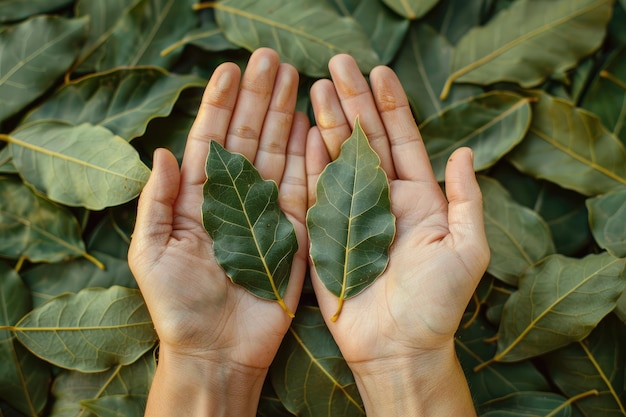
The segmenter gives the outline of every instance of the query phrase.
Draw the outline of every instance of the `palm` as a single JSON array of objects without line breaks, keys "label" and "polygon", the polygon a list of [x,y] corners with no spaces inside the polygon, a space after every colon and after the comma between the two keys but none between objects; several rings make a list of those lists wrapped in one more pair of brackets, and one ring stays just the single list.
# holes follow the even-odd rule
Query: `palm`
[{"label": "palm", "polygon": [[[220,141],[229,150],[242,153],[256,165],[262,176],[277,181],[282,195],[279,203],[295,226],[300,248],[295,258],[285,301],[293,311],[296,307],[305,269],[306,234],[303,223],[306,204],[302,155],[308,123],[303,115],[294,115],[298,75],[292,67],[279,65],[277,54],[261,49],[251,59],[239,91],[239,70],[232,65],[225,65],[217,69],[206,90],[201,111],[190,133],[181,172],[172,154],[160,149],[154,162],[153,175],[140,200],[137,224],[129,256],[130,263],[150,311],[161,344],[176,352],[260,369],[268,367],[290,323],[290,318],[277,303],[259,299],[231,282],[214,259],[212,242],[203,227],[201,217],[202,189],[205,178],[204,167],[210,139]],[[256,139],[252,138],[250,132],[256,132]]]},{"label": "palm", "polygon": [[[459,152],[450,160],[446,176],[447,199],[436,181],[400,84],[389,69],[377,69],[371,73],[372,92],[355,65],[348,57],[341,57],[330,64],[334,84],[324,80],[313,87],[312,96],[318,126],[310,131],[307,147],[307,169],[310,180],[315,179],[327,162],[337,156],[341,142],[350,135],[351,122],[358,115],[374,149],[381,158],[381,164],[390,178],[392,209],[396,218],[397,233],[390,251],[390,259],[387,269],[371,286],[355,297],[346,301],[337,322],[326,322],[346,359],[351,364],[383,358],[406,358],[420,351],[438,349],[450,343],[466,306],[488,260],[488,252],[482,229],[482,216],[479,191],[475,182],[468,149]],[[324,288],[318,280],[313,280],[322,312],[327,318],[332,316],[337,306],[337,299]],[[309,183],[310,205],[314,199],[313,184]]]}]

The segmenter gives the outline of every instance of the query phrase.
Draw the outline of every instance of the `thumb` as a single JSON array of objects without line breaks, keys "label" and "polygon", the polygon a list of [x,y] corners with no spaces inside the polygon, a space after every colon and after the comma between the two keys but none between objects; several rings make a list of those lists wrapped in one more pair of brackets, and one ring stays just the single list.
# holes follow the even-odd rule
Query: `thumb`
[{"label": "thumb", "polygon": [[446,167],[445,178],[446,193],[449,205],[448,210],[448,221],[449,229],[455,243],[456,248],[470,271],[476,274],[478,280],[486,268],[489,261],[489,249],[485,233],[482,200],[482,195],[473,168],[473,152],[468,148],[460,148],[455,151],[449,159]]},{"label": "thumb", "polygon": [[174,206],[178,196],[180,181],[180,174],[177,161],[172,153],[165,149],[157,149],[154,153],[152,172],[139,198],[136,221],[128,256],[129,264],[135,276],[141,276],[142,267],[149,267],[157,261],[165,248],[172,232]]}]

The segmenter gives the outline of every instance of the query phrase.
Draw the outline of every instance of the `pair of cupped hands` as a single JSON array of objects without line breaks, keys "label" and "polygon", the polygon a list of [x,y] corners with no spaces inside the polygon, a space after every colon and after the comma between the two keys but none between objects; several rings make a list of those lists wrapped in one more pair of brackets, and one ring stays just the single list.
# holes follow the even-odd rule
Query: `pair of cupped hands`
[{"label": "pair of cupped hands", "polygon": [[[294,258],[285,301],[291,311],[296,311],[306,272],[310,267],[315,294],[330,331],[356,377],[360,389],[366,389],[368,378],[412,369],[427,372],[442,361],[454,361],[454,333],[489,260],[489,253],[484,232],[481,195],[472,166],[472,150],[461,148],[449,158],[445,176],[445,194],[435,179],[426,150],[399,80],[389,67],[375,67],[370,74],[371,89],[352,57],[338,54],[329,63],[331,79],[318,80],[309,91],[316,122],[312,128],[306,115],[295,111],[299,81],[295,67],[281,62],[277,53],[264,47],[253,53],[243,74],[235,63],[224,63],[215,70],[205,90],[199,112],[188,137],[181,169],[172,153],[163,149],[155,150],[152,174],[139,200],[137,219],[128,260],[144,297],[160,341],[160,354],[184,368],[185,361],[216,370],[217,374],[254,380],[253,397],[292,321],[278,303],[257,298],[229,280],[215,260],[211,240],[203,226],[201,216],[206,159],[212,139],[249,159],[264,178],[273,180],[279,185],[279,204],[295,227],[300,248]],[[386,271],[369,288],[346,302],[336,323],[329,320],[337,308],[337,299],[318,280],[309,259],[305,217],[308,208],[315,202],[315,182],[326,165],[339,156],[341,144],[349,137],[357,116],[389,179],[391,200],[397,230]]]}]

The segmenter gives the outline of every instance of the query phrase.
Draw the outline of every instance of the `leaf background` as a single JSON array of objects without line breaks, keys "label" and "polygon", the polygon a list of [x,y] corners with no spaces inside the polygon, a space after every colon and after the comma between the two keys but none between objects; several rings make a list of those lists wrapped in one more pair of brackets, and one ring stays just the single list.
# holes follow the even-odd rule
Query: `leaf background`
[{"label": "leaf background", "polygon": [[[151,348],[130,365],[114,365],[98,373],[52,370],[50,363],[35,357],[9,329],[33,309],[91,288],[137,287],[125,261],[136,211],[136,193],[96,180],[91,189],[103,197],[98,204],[87,203],[81,178],[75,171],[46,173],[56,185],[76,182],[77,203],[54,201],[21,172],[26,168],[6,142],[9,135],[28,129],[29,123],[64,124],[67,135],[97,148],[105,147],[111,135],[120,135],[127,155],[149,168],[154,148],[165,145],[181,159],[186,136],[198,107],[202,86],[217,64],[229,60],[244,66],[252,49],[265,44],[277,48],[283,60],[297,65],[302,78],[297,108],[311,114],[308,87],[327,74],[326,61],[337,52],[354,53],[365,75],[375,64],[389,64],[399,75],[427,145],[448,150],[470,142],[477,155],[490,155],[479,165],[492,261],[458,331],[457,350],[470,384],[479,415],[545,415],[599,416],[599,405],[611,416],[626,415],[612,398],[624,396],[623,338],[626,333],[626,297],[607,280],[599,280],[594,297],[582,297],[577,314],[589,303],[617,306],[592,325],[574,324],[573,329],[587,334],[550,353],[533,352],[529,358],[506,363],[493,360],[499,339],[515,330],[507,303],[520,312],[532,305],[526,289],[528,274],[557,257],[567,264],[582,262],[588,255],[623,259],[626,234],[623,196],[626,189],[626,0],[405,0],[401,8],[396,0],[223,0],[197,11],[198,0],[0,0],[0,293],[8,312],[0,311],[0,417],[106,415],[140,416],[154,366]],[[268,377],[258,415],[290,416],[274,379]],[[308,385],[298,361],[284,361],[281,365],[294,393]],[[499,121],[503,102],[486,101],[483,97],[515,97],[517,122]],[[608,395],[582,346],[592,353],[609,378],[616,395]],[[315,306],[315,298],[304,296],[296,319]],[[31,385],[22,385],[16,371],[20,366],[33,376]],[[447,152],[434,151],[433,162],[441,172]],[[486,141],[463,142],[462,138],[484,138],[490,121],[496,126]],[[314,340],[323,340],[325,328],[315,325],[309,329]],[[561,278],[564,282],[578,279],[564,267]],[[316,406],[328,404],[327,394],[316,394]],[[329,415],[358,416],[363,412],[353,409]],[[43,129],[36,135],[47,141],[54,132]],[[107,135],[88,135],[93,130],[107,129]],[[293,332],[303,333],[302,322],[297,320]],[[343,368],[338,377],[349,379],[349,372]],[[601,395],[583,396],[595,388]],[[107,378],[118,372],[112,383],[106,386]],[[332,361],[343,367],[338,354]],[[107,197],[125,193],[125,199]]]}]

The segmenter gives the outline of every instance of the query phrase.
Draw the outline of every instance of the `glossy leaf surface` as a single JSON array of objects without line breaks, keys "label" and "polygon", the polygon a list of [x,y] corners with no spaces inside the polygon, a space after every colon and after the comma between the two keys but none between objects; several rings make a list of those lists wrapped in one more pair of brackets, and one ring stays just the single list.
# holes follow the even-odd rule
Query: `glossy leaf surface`
[{"label": "glossy leaf surface", "polygon": [[52,200],[70,206],[82,206],[93,210],[97,210],[127,202],[137,196],[147,181],[150,171],[140,160],[138,154],[131,145],[105,128],[88,124],[73,126],[65,123],[50,121],[41,121],[30,124],[19,130],[12,133],[9,140],[14,164],[25,181]]},{"label": "glossy leaf surface", "polygon": [[301,307],[298,312],[280,348],[270,372],[273,385],[284,406],[293,414],[304,417],[327,416],[365,416],[365,412],[353,377],[329,331],[319,310],[314,307]]},{"label": "glossy leaf surface", "polygon": [[118,69],[103,73],[94,74],[66,84],[41,106],[27,116],[25,122],[47,119],[61,120],[76,125],[87,123],[94,125],[101,125],[127,141],[143,134],[149,121],[155,118],[167,116],[171,111],[175,102],[182,90],[191,87],[200,87],[207,83],[203,79],[193,76],[182,76],[169,73],[157,67],[138,67],[131,69]]},{"label": "glossy leaf surface", "polygon": [[397,13],[405,18],[413,20],[422,16],[432,8],[439,0],[382,0],[384,3]]},{"label": "glossy leaf surface", "polygon": [[67,258],[86,255],[85,247],[80,234],[79,226],[76,220],[66,208],[55,204],[33,193],[31,189],[20,182],[13,179],[0,177],[0,237],[0,254],[5,257],[14,258],[25,257],[34,262],[57,262]]},{"label": "glossy leaf surface", "polygon": [[611,58],[608,64],[600,73],[591,86],[583,101],[583,107],[589,110],[598,116],[606,127],[626,145],[626,47],[617,51]]},{"label": "glossy leaf surface", "polygon": [[75,294],[68,293],[59,296],[31,312],[20,320],[14,328],[20,342],[38,356],[60,367],[85,372],[100,372],[114,366],[131,364],[155,345],[156,336],[148,311],[138,290],[115,286],[108,289],[85,289]]},{"label": "glossy leaf surface", "polygon": [[434,28],[452,44],[456,44],[470,29],[481,24],[483,17],[483,10],[492,1],[488,0],[469,1],[465,0],[440,0],[432,11],[426,17],[428,24]]},{"label": "glossy leaf surface", "polygon": [[571,397],[593,390],[597,390],[599,395],[589,396],[576,401],[576,407],[582,410],[585,416],[597,416],[616,417],[626,415],[626,394],[624,380],[625,376],[623,371],[626,365],[626,335],[623,324],[610,314],[594,330],[587,339],[574,343],[567,347],[554,352],[547,357],[548,370],[555,383],[564,394]]},{"label": "glossy leaf surface", "polygon": [[388,8],[379,0],[331,0],[330,2],[335,5],[340,14],[346,17],[351,17],[358,22],[370,39],[372,47],[376,52],[380,58],[381,64],[387,64],[394,58],[410,25],[409,21],[399,16]]},{"label": "glossy leaf surface", "polygon": [[173,53],[162,56],[161,52],[184,36],[188,30],[194,28],[198,18],[192,8],[196,0],[140,0],[128,9],[122,8],[113,13],[110,20],[115,21],[114,26],[109,28],[102,36],[96,48],[92,48],[89,55],[81,58],[82,63],[77,70],[82,73],[92,71],[100,72],[120,66],[152,65],[168,68],[173,64],[180,54]]},{"label": "glossy leaf surface", "polygon": [[78,47],[84,39],[84,31],[88,19],[67,19],[58,17],[38,16],[0,32],[0,97],[0,121],[14,114],[42,94],[70,67],[76,56]]},{"label": "glossy leaf surface", "polygon": [[289,1],[276,8],[274,0],[225,0],[211,5],[216,9],[216,20],[230,41],[251,51],[263,46],[270,47],[278,51],[284,60],[294,65],[299,71],[311,76],[323,76],[328,74],[327,64],[330,58],[339,53],[348,53],[357,60],[362,71],[367,73],[376,65],[380,63],[380,59],[372,48],[368,36],[354,19],[341,17],[329,4],[315,0]]},{"label": "glossy leaf surface", "polygon": [[278,205],[278,187],[274,181],[263,180],[254,166],[240,154],[231,153],[216,142],[212,140],[206,166],[207,180],[204,186],[204,199],[202,210],[204,227],[212,238],[216,259],[233,282],[241,286],[258,297],[277,301],[286,312],[290,313],[283,300],[290,276],[292,259],[298,247],[294,227]]},{"label": "glossy leaf surface", "polygon": [[455,338],[456,351],[469,384],[472,389],[474,402],[478,406],[493,399],[500,398],[521,391],[547,391],[551,389],[547,380],[531,362],[509,363],[500,363],[494,362],[479,369],[475,368],[490,360],[496,352],[496,345],[492,338],[496,335],[496,329],[484,319],[481,313],[474,318],[467,313]]},{"label": "glossy leaf surface", "polygon": [[385,270],[388,262],[388,253],[395,234],[395,218],[391,212],[389,185],[386,174],[380,166],[380,160],[370,146],[366,137],[357,120],[351,137],[342,145],[339,157],[327,166],[319,177],[316,187],[317,202],[307,212],[307,223],[310,241],[310,256],[318,276],[326,288],[338,297],[338,308],[333,320],[337,319],[345,300],[358,294],[375,281]]},{"label": "glossy leaf surface", "polygon": [[576,108],[569,102],[540,93],[537,102],[533,104],[533,117],[528,135],[510,155],[510,160],[520,171],[537,178],[542,178],[558,184],[562,187],[574,190],[584,195],[601,194],[626,186],[626,147],[605,128],[597,117],[581,109]]},{"label": "glossy leaf surface", "polygon": [[507,190],[495,180],[487,177],[481,177],[479,182],[483,198],[485,229],[491,256],[487,271],[491,274],[509,285],[517,286],[519,277],[531,266],[548,255],[555,253],[555,250],[549,227],[541,217],[534,211],[516,202]]},{"label": "glossy leaf surface", "polygon": [[52,390],[55,400],[51,416],[56,417],[74,417],[79,416],[86,406],[99,411],[104,408],[109,410],[112,405],[117,407],[118,415],[138,417],[143,415],[143,410],[140,414],[136,410],[144,408],[148,392],[155,370],[155,363],[152,351],[148,353],[135,362],[127,366],[117,365],[106,371],[95,373],[85,373],[74,371],[62,371],[56,379]]},{"label": "glossy leaf surface", "polygon": [[626,187],[616,192],[596,197],[587,200],[587,206],[589,210],[589,223],[595,239],[598,244],[614,256],[622,258],[626,257]]},{"label": "glossy leaf surface", "polygon": [[[443,97],[447,96],[447,90],[452,82],[465,82],[481,84],[491,84],[498,81],[515,81],[524,87],[531,87],[538,84],[551,74],[562,72],[573,67],[579,60],[599,47],[605,35],[605,27],[609,20],[612,10],[612,0],[554,0],[547,3],[540,0],[519,0],[498,14],[484,26],[475,27],[462,38],[456,46],[452,66],[452,72],[442,93]],[[572,37],[578,41],[571,42]]]},{"label": "glossy leaf surface", "polygon": [[528,270],[519,283],[519,290],[512,294],[504,308],[498,341],[498,349],[495,359],[501,361],[516,361],[540,355],[585,338],[604,316],[614,309],[617,299],[626,286],[625,260],[614,257],[606,253],[595,255],[587,255],[584,259],[569,258],[559,255],[551,255]]},{"label": "glossy leaf surface", "polygon": [[530,106],[527,99],[507,92],[492,92],[457,102],[444,109],[438,114],[432,116],[421,123],[419,128],[428,152],[434,172],[438,181],[443,182],[447,162],[452,153],[458,148],[464,146],[470,147],[474,153],[474,169],[480,171],[492,166],[524,138],[530,123]]},{"label": "glossy leaf surface", "polygon": [[476,86],[460,84],[452,86],[450,93],[445,101],[440,99],[439,93],[443,87],[450,73],[450,65],[453,47],[443,36],[426,24],[412,24],[395,60],[390,64],[400,79],[408,97],[414,113],[418,121],[422,121],[436,114],[441,114],[445,107],[456,101],[481,94],[483,90]]},{"label": "glossy leaf surface", "polygon": [[22,347],[17,341],[12,332],[1,327],[14,325],[21,317],[29,312],[31,307],[30,292],[21,280],[20,276],[6,264],[0,261],[0,398],[7,402],[14,408],[27,415],[37,415],[41,413],[47,402],[48,391],[51,377],[49,367]]}]

